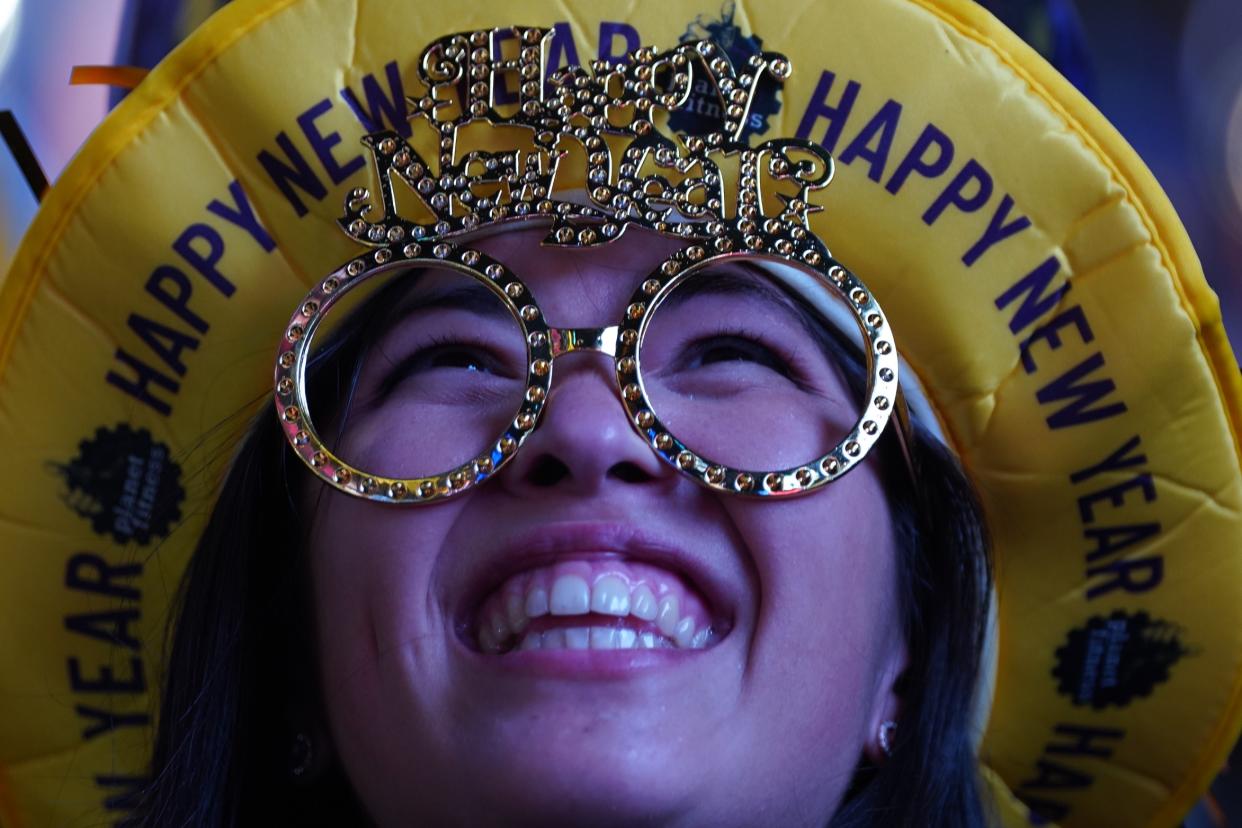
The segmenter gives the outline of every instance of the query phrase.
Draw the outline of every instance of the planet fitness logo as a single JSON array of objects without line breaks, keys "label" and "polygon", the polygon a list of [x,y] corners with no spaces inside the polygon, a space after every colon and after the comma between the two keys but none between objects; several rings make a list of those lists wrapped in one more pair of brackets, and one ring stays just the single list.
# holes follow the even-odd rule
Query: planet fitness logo
[{"label": "planet fitness logo", "polygon": [[180,505],[184,499],[180,466],[172,460],[167,446],[152,439],[150,432],[144,429],[134,430],[127,424],[120,424],[115,429],[99,428],[93,438],[81,441],[78,455],[65,464],[50,463],[52,470],[63,478],[67,487],[61,498],[77,515],[90,520],[93,531],[102,536],[110,535],[118,544],[136,543],[144,546],[157,537],[167,536],[171,525],[181,517]]},{"label": "planet fitness logo", "polygon": [[[679,42],[683,43],[709,38],[724,51],[735,67],[742,71],[750,57],[762,53],[762,40],[754,35],[746,36],[734,22],[735,4],[731,2],[722,7],[719,20],[707,20],[701,15],[688,25]],[[670,114],[669,129],[688,135],[703,135],[718,129],[723,117],[723,102],[713,85],[703,77],[696,82],[685,105]],[[780,111],[779,86],[770,78],[760,78],[752,106],[741,134],[742,141],[751,135],[762,135],[770,129],[768,118]]]},{"label": "planet fitness logo", "polygon": [[1098,710],[1109,706],[1126,707],[1137,698],[1149,696],[1157,685],[1168,680],[1173,666],[1192,651],[1180,641],[1181,628],[1172,623],[1152,618],[1145,612],[1130,614],[1119,610],[1106,617],[1094,616],[1083,627],[1070,630],[1065,644],[1056,651],[1057,662],[1051,674],[1058,680],[1058,692],[1070,697],[1075,705],[1088,706]]}]

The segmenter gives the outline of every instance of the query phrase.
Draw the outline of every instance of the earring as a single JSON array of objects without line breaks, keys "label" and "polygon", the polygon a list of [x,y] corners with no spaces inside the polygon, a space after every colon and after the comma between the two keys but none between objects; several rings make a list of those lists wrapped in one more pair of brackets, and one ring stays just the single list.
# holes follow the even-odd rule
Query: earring
[{"label": "earring", "polygon": [[296,779],[302,779],[311,769],[314,758],[314,749],[310,736],[304,732],[298,732],[295,736],[289,752],[289,773]]},{"label": "earring", "polygon": [[894,741],[897,729],[897,723],[892,720],[886,720],[880,725],[878,735],[879,744],[882,751],[886,757],[891,757],[893,751]]}]

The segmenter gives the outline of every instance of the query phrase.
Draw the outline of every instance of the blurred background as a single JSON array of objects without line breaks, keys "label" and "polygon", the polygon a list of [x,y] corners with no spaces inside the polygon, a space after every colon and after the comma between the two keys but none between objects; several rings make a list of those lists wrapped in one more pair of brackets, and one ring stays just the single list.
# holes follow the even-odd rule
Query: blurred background
[{"label": "blurred background", "polygon": [[[1225,322],[1236,351],[1242,348],[1242,0],[979,0],[1031,44],[1093,101],[1135,148],[1167,192],[1192,238],[1209,281],[1220,297]],[[0,0],[0,108],[13,111],[48,178],[53,181],[82,141],[123,93],[100,86],[68,86],[71,66],[95,64],[149,67],[226,0]],[[34,213],[37,201],[12,154],[0,148],[0,274]],[[1242,827],[1242,774],[1224,769],[1211,794],[1186,820],[1187,828]]]}]

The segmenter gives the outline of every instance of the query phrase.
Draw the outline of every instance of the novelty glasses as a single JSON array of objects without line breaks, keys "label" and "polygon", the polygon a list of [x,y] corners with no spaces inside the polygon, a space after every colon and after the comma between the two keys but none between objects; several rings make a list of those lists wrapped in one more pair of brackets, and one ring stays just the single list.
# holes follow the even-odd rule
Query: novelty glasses
[{"label": "novelty glasses", "polygon": [[[276,364],[276,406],[285,432],[296,453],[317,476],[345,493],[383,502],[430,503],[460,494],[486,481],[515,456],[546,415],[559,358],[583,350],[609,357],[619,403],[631,426],[661,460],[713,490],[750,497],[783,497],[815,491],[859,464],[879,438],[892,412],[900,406],[897,353],[884,314],[862,281],[826,256],[812,266],[793,258],[745,251],[720,253],[709,244],[693,244],[674,253],[640,282],[615,325],[601,328],[558,328],[550,324],[520,272],[471,247],[444,242],[386,247],[343,265],[308,293],[284,332]],[[339,381],[308,380],[308,367],[335,359]],[[353,363],[343,364],[352,341]]]}]

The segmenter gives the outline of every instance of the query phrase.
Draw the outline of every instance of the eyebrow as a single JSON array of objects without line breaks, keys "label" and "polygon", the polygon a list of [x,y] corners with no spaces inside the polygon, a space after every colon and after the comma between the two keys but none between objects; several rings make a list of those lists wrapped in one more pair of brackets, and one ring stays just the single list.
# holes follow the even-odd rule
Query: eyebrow
[{"label": "eyebrow", "polygon": [[400,301],[394,309],[394,316],[398,318],[411,311],[438,309],[460,310],[487,317],[508,319],[511,315],[503,300],[490,289],[477,281],[457,286],[435,288],[425,291],[419,291],[417,286]]},{"label": "eyebrow", "polygon": [[709,271],[696,278],[689,279],[672,292],[664,301],[672,306],[704,294],[731,295],[747,296],[792,308],[791,299],[767,283],[765,274],[752,272],[750,268],[741,269],[746,266],[738,265],[730,268]]},{"label": "eyebrow", "polygon": [[[708,295],[741,297],[773,305],[789,313],[808,336],[818,339],[825,337],[824,324],[794,297],[771,284],[772,276],[751,263],[737,262],[708,272],[686,281],[665,298],[664,305],[670,309],[697,297]],[[430,271],[420,269],[406,275],[414,277],[414,284],[385,317],[374,336],[377,341],[385,336],[410,313],[427,310],[459,310],[494,320],[510,320],[512,316],[504,301],[486,286],[476,281],[449,287],[441,286],[423,290],[420,277]]]},{"label": "eyebrow", "polygon": [[788,312],[800,325],[806,334],[817,339],[822,339],[825,334],[824,328],[804,306],[790,295],[775,288],[770,282],[774,278],[751,263],[739,263],[722,269],[709,271],[698,278],[689,279],[668,295],[663,304],[670,309],[696,297],[707,295],[734,296],[762,301],[776,306]]},{"label": "eyebrow", "polygon": [[[408,315],[415,312],[440,309],[459,310],[489,319],[512,319],[511,315],[503,300],[483,284],[472,280],[468,284],[424,288],[421,277],[429,272],[423,268],[404,273],[400,278],[409,278],[412,283],[377,319],[377,324],[368,337],[373,343],[377,343],[399,326]],[[382,301],[382,296],[378,293],[365,301]],[[381,292],[388,291],[389,287],[381,288]]]}]

